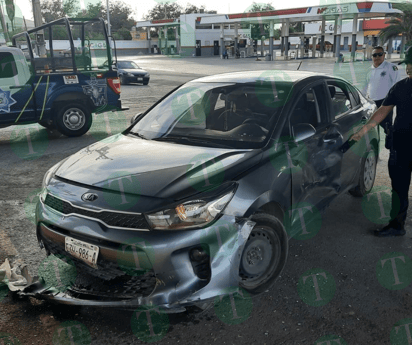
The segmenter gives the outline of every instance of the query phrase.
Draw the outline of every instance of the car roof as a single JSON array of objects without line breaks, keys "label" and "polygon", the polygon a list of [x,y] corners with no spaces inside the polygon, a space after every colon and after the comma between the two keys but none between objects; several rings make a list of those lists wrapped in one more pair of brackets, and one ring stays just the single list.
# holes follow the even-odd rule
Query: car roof
[{"label": "car roof", "polygon": [[193,80],[192,82],[212,83],[227,83],[225,82],[234,83],[251,83],[255,82],[259,80],[266,80],[270,78],[271,81],[288,82],[294,83],[300,80],[312,77],[325,77],[325,74],[316,73],[304,71],[276,70],[266,70],[250,71],[236,72],[226,73],[209,76],[204,77]]}]

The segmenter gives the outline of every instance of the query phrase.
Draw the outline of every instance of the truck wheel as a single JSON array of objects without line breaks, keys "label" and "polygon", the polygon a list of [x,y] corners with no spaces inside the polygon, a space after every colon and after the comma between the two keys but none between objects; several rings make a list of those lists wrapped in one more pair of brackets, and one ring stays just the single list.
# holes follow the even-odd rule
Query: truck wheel
[{"label": "truck wheel", "polygon": [[245,245],[240,261],[239,273],[240,279],[240,286],[252,295],[257,295],[267,290],[275,281],[285,266],[288,253],[288,243],[287,234],[283,225],[276,217],[264,213],[254,214],[252,220],[256,223]]},{"label": "truck wheel", "polygon": [[64,106],[57,114],[55,119],[55,123],[58,130],[63,134],[70,137],[75,137],[80,136],[84,134],[90,129],[92,122],[92,117],[91,113],[88,108],[81,104],[73,103]]},{"label": "truck wheel", "polygon": [[39,121],[38,123],[43,127],[47,129],[51,130],[55,129],[55,127],[53,123],[49,121]]},{"label": "truck wheel", "polygon": [[359,184],[354,188],[349,190],[349,193],[353,196],[358,197],[362,197],[369,192],[370,192],[373,187],[376,175],[377,161],[377,156],[375,150],[371,149],[362,159],[361,164],[361,168],[359,180]]}]

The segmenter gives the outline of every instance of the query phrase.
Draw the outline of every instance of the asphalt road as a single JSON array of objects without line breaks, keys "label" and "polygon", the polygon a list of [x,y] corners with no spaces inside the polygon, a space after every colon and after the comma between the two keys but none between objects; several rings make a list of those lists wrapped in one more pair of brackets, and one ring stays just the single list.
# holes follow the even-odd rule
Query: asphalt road
[{"label": "asphalt road", "polygon": [[[376,212],[389,213],[387,192],[390,184],[386,168],[388,153],[382,149],[375,186],[381,189],[382,203],[371,209],[374,200],[358,199],[347,194],[335,200],[323,216],[316,237],[302,241],[294,239],[290,241],[289,258],[283,274],[268,292],[253,299],[236,296],[216,301],[209,310],[199,313],[192,310],[182,314],[163,316],[151,311],[149,323],[148,314],[85,308],[73,310],[60,306],[57,312],[48,304],[34,300],[14,300],[0,291],[0,345],[5,333],[18,339],[21,344],[137,344],[149,342],[164,344],[385,344],[411,344],[409,328],[412,323],[412,315],[410,311],[412,273],[411,222],[408,218],[406,237],[390,239],[375,238],[370,232],[383,225],[377,223]],[[0,129],[0,263],[7,257],[12,261],[20,260],[28,265],[31,274],[35,276],[46,254],[38,248],[35,232],[33,211],[45,172],[58,161],[94,142],[121,131],[126,127],[134,114],[144,110],[178,85],[199,76],[229,71],[257,69],[296,69],[299,62],[269,62],[250,59],[235,60],[205,59],[173,59],[165,57],[135,57],[135,61],[152,74],[149,86],[129,85],[122,87],[123,104],[130,107],[129,111],[95,116],[91,131],[79,138],[67,138],[36,125]],[[367,64],[334,64],[331,58],[312,62],[304,61],[299,69],[342,75],[358,85],[366,73]]]}]

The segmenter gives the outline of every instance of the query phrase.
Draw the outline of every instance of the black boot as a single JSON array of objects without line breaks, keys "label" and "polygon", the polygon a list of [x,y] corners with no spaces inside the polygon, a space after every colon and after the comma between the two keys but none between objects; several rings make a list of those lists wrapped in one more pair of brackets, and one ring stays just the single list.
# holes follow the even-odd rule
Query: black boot
[{"label": "black boot", "polygon": [[374,235],[378,237],[387,237],[404,236],[406,232],[403,225],[401,225],[398,223],[390,222],[389,224],[384,227],[380,230],[376,230],[374,231]]}]

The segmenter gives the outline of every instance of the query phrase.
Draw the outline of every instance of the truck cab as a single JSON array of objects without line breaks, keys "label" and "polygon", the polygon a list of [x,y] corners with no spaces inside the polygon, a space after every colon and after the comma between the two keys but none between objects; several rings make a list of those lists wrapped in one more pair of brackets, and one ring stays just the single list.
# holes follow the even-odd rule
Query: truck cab
[{"label": "truck cab", "polygon": [[37,122],[46,128],[55,129],[68,136],[79,136],[85,134],[92,125],[92,113],[122,110],[120,98],[120,82],[117,76],[117,70],[114,66],[117,60],[113,55],[103,19],[63,18],[13,36],[13,47],[0,48],[0,127]]}]

